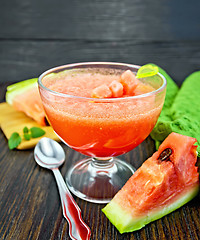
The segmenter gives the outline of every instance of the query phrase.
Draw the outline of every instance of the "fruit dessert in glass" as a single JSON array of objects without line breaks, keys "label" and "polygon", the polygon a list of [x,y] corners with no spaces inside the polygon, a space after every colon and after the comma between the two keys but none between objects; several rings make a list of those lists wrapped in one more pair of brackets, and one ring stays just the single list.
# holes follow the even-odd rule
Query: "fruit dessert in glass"
[{"label": "fruit dessert in glass", "polygon": [[41,98],[48,119],[55,132],[61,139],[66,144],[71,148],[89,157],[82,159],[70,168],[66,176],[66,181],[69,188],[75,195],[88,201],[99,203],[104,203],[109,202],[114,195],[125,183],[134,172],[134,168],[126,162],[115,157],[131,150],[140,144],[149,134],[155,125],[162,108],[165,96],[166,81],[163,76],[159,73],[151,77],[145,77],[139,80],[135,75],[140,66],[118,63],[94,62],[65,65],[48,70],[40,76],[38,81]]}]

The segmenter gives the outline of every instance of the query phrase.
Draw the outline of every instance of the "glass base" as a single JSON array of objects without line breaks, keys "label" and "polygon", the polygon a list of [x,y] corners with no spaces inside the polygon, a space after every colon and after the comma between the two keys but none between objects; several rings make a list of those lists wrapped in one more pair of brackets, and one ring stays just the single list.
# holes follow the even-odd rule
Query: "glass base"
[{"label": "glass base", "polygon": [[114,196],[123,186],[127,181],[131,177],[136,170],[129,164],[116,158],[87,158],[89,159],[84,159],[80,161],[75,165],[70,168],[66,175],[66,182],[68,187],[73,194],[80,198],[90,202],[97,203],[108,203]]}]

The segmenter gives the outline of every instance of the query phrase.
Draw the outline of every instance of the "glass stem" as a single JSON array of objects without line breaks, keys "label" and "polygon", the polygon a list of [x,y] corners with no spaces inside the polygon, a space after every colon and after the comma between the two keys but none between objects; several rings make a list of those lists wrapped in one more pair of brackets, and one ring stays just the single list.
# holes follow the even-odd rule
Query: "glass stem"
[{"label": "glass stem", "polygon": [[113,157],[93,157],[92,160],[92,166],[96,168],[102,168],[100,169],[112,167],[114,163],[113,164],[113,160],[114,162]]}]

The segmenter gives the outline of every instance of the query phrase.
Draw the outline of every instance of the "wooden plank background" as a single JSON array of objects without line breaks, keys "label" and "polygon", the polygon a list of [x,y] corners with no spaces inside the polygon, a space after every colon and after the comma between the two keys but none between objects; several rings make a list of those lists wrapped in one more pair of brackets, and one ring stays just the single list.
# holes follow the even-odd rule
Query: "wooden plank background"
[{"label": "wooden plank background", "polygon": [[49,0],[47,1],[33,0],[2,0],[0,8],[0,82],[14,82],[38,76],[45,70],[55,66],[74,62],[91,61],[107,61],[124,62],[136,64],[144,64],[149,62],[153,62],[164,68],[179,84],[191,73],[199,69],[200,55],[200,0],[195,0],[191,1],[185,0],[156,0],[152,1],[130,0],[104,0],[100,1],[96,0],[61,0],[57,1]]},{"label": "wooden plank background", "polygon": [[[38,76],[44,71],[52,67],[64,64],[87,61],[110,61],[131,63],[140,65],[150,62],[156,63],[167,71],[179,85],[191,73],[199,69],[200,64],[200,0],[194,0],[108,0],[42,0],[2,0],[0,6],[0,102],[4,101],[6,86],[11,83]],[[5,136],[0,132],[0,208],[0,239],[12,240],[31,239],[69,240],[68,231],[68,224],[62,215],[57,187],[51,172],[37,166],[33,159],[33,150],[21,151],[9,151]],[[167,216],[152,223],[139,231],[121,235],[101,212],[102,205],[89,203],[79,199],[75,198],[82,211],[83,218],[92,230],[91,240],[131,240],[185,239],[200,240],[200,196],[200,195],[180,209]],[[150,137],[132,151],[122,157],[137,168],[155,151],[154,141]],[[61,168],[63,177],[70,165],[83,156],[73,151],[63,144],[67,156],[65,164]]]}]

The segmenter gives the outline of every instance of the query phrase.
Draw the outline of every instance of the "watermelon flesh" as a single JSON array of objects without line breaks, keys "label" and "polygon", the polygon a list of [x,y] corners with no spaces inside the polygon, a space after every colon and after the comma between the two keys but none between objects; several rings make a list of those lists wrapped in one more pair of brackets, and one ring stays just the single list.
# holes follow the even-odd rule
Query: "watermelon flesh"
[{"label": "watermelon flesh", "polygon": [[120,81],[123,86],[123,90],[125,95],[130,95],[128,96],[135,95],[134,92],[135,89],[139,83],[139,81],[136,77],[135,74],[134,74],[129,70],[125,71],[122,75],[121,74]]},{"label": "watermelon flesh", "polygon": [[166,215],[180,207],[196,196],[199,190],[199,176],[196,165],[197,155],[195,143],[196,143],[196,139],[175,133],[171,133],[160,146],[157,152],[156,152],[147,160],[143,164],[133,175],[124,186],[106,206],[102,210],[109,219],[121,233],[134,231],[140,229],[149,223]]},{"label": "watermelon flesh", "polygon": [[39,93],[37,82],[37,78],[22,81],[11,85],[7,87],[6,98],[6,102],[14,107],[16,110],[24,112],[27,116],[33,119],[39,124],[43,126],[47,125],[47,121],[45,115],[45,114],[41,100]]},{"label": "watermelon flesh", "polygon": [[[115,98],[129,96],[134,96],[135,94],[135,89],[140,85],[140,89],[141,90],[136,92],[139,94],[137,95],[156,90],[152,87],[147,87],[145,88],[146,85],[142,84],[136,77],[134,73],[133,74],[130,70],[126,70],[120,77],[118,80],[115,80],[110,83],[110,85],[103,84],[93,89],[91,95],[92,98]],[[140,91],[142,90],[144,90],[145,91]]]}]

